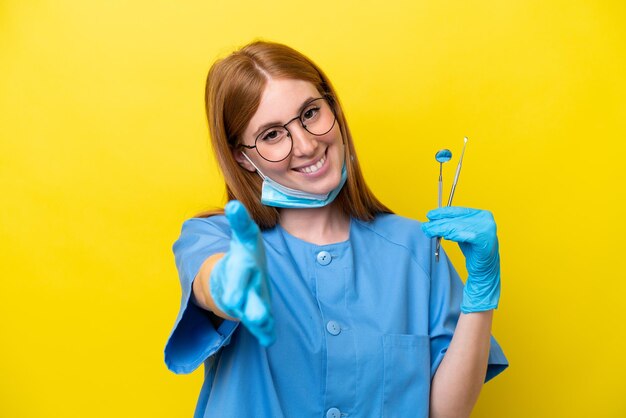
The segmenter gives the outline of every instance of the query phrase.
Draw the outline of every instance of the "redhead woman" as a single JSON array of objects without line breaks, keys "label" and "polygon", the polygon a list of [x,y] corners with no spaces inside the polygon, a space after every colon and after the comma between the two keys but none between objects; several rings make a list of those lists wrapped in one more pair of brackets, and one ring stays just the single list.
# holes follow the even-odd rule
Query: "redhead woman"
[{"label": "redhead woman", "polygon": [[[498,343],[491,336],[491,323],[500,295],[499,252],[495,221],[488,211],[456,207],[439,208],[428,213],[429,222],[422,223],[393,214],[368,188],[361,172],[348,125],[338,97],[326,75],[308,58],[283,44],[255,42],[216,62],[209,71],[206,88],[206,109],[213,148],[226,183],[228,201],[223,211],[187,219],[173,248],[182,288],[180,311],[165,349],[165,363],[175,373],[190,373],[204,363],[205,376],[196,409],[195,417],[295,417],[299,418],[382,417],[469,417],[484,383],[509,365]],[[465,257],[468,276],[464,284],[443,251],[434,259],[436,236],[458,242]]]}]

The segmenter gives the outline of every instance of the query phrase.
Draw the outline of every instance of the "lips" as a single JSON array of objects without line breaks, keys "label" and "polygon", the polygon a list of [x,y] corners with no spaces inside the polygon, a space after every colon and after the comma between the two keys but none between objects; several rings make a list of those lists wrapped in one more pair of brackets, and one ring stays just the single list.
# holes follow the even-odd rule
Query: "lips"
[{"label": "lips", "polygon": [[326,160],[326,154],[324,154],[317,162],[311,165],[303,167],[297,168],[295,168],[295,170],[303,173],[310,174],[317,172],[318,170],[322,168]]}]

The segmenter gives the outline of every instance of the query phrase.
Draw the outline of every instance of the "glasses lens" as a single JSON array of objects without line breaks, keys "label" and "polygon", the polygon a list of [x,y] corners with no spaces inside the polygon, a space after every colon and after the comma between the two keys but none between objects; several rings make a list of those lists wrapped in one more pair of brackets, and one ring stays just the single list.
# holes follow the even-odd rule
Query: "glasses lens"
[{"label": "glasses lens", "polygon": [[[288,157],[291,152],[293,143],[289,132],[285,126],[275,126],[267,129],[260,134],[255,140],[256,149],[260,156],[266,160],[272,162],[278,162],[283,160]],[[302,125],[309,133],[318,136],[328,133],[334,126],[336,118],[334,113],[328,102],[323,98],[319,98],[308,103],[301,113],[299,118]]]},{"label": "glasses lens", "polygon": [[271,127],[262,132],[256,139],[256,148],[261,157],[269,161],[274,162],[282,161],[291,153],[292,143],[290,136],[286,128],[281,126],[277,126],[275,127]]},{"label": "glasses lens", "polygon": [[300,119],[303,127],[310,133],[317,136],[323,135],[329,132],[333,128],[335,121],[335,114],[327,101],[323,97],[310,102],[303,110],[300,116]]}]

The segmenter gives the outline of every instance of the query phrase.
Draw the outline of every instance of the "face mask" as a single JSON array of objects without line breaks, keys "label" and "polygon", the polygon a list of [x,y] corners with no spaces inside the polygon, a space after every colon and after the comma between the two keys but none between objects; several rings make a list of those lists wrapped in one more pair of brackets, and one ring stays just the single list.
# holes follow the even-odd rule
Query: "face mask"
[{"label": "face mask", "polygon": [[264,205],[269,206],[283,208],[313,208],[322,207],[327,205],[334,201],[334,200],[341,190],[347,179],[347,171],[345,161],[342,168],[341,178],[338,186],[327,194],[314,194],[286,187],[276,182],[263,174],[249,158],[244,152],[244,157],[253,165],[257,172],[263,180],[261,201]]}]

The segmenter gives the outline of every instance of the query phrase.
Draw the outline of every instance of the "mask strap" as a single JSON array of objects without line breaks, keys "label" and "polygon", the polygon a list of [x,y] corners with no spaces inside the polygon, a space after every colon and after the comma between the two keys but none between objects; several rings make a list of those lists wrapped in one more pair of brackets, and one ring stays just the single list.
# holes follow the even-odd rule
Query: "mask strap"
[{"label": "mask strap", "polygon": [[256,170],[260,177],[264,180],[266,179],[266,177],[261,171],[252,161],[246,154],[246,153],[242,151],[242,154],[246,159]]}]

